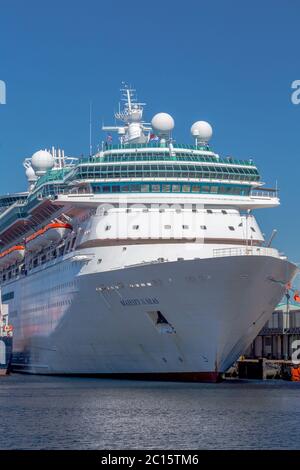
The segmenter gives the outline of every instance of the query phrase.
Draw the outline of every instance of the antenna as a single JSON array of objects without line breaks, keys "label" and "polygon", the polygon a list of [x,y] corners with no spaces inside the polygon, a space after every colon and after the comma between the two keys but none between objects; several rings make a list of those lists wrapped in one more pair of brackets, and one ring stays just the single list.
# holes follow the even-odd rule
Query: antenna
[{"label": "antenna", "polygon": [[128,106],[129,111],[131,111],[131,91],[127,88],[126,90],[127,94],[127,98]]},{"label": "antenna", "polygon": [[118,133],[121,144],[138,143],[147,143],[148,136],[144,133],[151,130],[151,126],[143,121],[143,107],[145,103],[138,102],[136,97],[135,90],[122,81],[121,96],[121,105],[119,101],[118,111],[114,113],[115,121],[122,121],[122,124],[116,124],[113,126],[102,126],[102,130],[111,132],[114,131]]},{"label": "antenna", "polygon": [[90,158],[92,155],[92,101],[90,101],[89,114],[89,152]]}]

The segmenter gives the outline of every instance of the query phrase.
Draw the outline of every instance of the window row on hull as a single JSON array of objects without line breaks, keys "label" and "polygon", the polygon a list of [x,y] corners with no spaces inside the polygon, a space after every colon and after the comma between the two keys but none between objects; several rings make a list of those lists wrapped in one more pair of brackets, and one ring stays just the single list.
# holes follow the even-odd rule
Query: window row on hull
[{"label": "window row on hull", "polygon": [[1,270],[0,283],[3,282],[9,281],[21,275],[26,275],[32,270],[44,264],[49,261],[54,260],[63,256],[67,254],[75,249],[76,236],[70,238],[63,241],[63,243],[56,247],[48,247],[43,250],[39,251],[34,257],[32,254],[30,261],[23,262],[15,264]]},{"label": "window row on hull", "polygon": [[223,194],[244,196],[248,196],[250,194],[251,186],[225,185],[201,184],[171,183],[157,183],[153,184],[143,183],[124,183],[120,184],[114,183],[109,184],[105,183],[92,184],[93,193],[118,193],[135,192],[150,193],[148,192],[157,193],[189,193],[212,194]]}]

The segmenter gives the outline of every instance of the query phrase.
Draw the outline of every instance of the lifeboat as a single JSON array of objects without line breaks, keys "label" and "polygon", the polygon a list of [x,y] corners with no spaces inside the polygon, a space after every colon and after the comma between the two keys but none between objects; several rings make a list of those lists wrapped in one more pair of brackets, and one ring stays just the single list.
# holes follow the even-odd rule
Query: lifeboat
[{"label": "lifeboat", "polygon": [[16,245],[0,253],[0,268],[3,269],[23,260],[25,255],[25,247],[22,245]]},{"label": "lifeboat", "polygon": [[53,244],[57,244],[64,238],[72,231],[72,226],[66,223],[54,222],[56,223],[51,223],[26,238],[26,249],[31,252],[35,252],[47,247]]},{"label": "lifeboat", "polygon": [[294,295],[293,299],[294,297],[294,301],[300,303],[300,295],[299,291],[295,291]]}]

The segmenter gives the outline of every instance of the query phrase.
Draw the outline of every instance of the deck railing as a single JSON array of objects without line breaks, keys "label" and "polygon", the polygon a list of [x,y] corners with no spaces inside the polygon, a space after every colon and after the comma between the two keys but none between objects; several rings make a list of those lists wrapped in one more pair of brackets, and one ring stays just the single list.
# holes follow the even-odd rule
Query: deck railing
[{"label": "deck railing", "polygon": [[252,190],[251,191],[251,196],[256,197],[275,198],[279,197],[278,196],[278,191],[277,189],[263,188],[256,188]]},{"label": "deck railing", "polygon": [[242,247],[222,248],[213,250],[213,257],[217,257],[238,256],[267,256],[278,257],[279,255],[277,250],[273,248],[264,247],[244,246]]}]

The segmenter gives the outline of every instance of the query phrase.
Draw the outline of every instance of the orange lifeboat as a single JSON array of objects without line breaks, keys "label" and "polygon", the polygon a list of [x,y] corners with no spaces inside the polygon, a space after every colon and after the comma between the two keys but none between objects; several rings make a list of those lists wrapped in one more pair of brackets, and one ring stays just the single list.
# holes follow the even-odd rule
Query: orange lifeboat
[{"label": "orange lifeboat", "polygon": [[296,366],[295,366],[291,368],[291,381],[299,382],[300,380],[300,368]]},{"label": "orange lifeboat", "polygon": [[299,291],[295,291],[294,295],[293,299],[294,297],[294,301],[299,303],[300,301],[300,296]]},{"label": "orange lifeboat", "polygon": [[33,234],[26,238],[26,249],[31,252],[38,251],[52,244],[56,244],[60,242],[64,238],[72,231],[72,226],[67,223],[55,222],[47,225]]},{"label": "orange lifeboat", "polygon": [[25,255],[25,247],[22,245],[16,245],[0,253],[0,268],[3,269],[23,260]]}]

